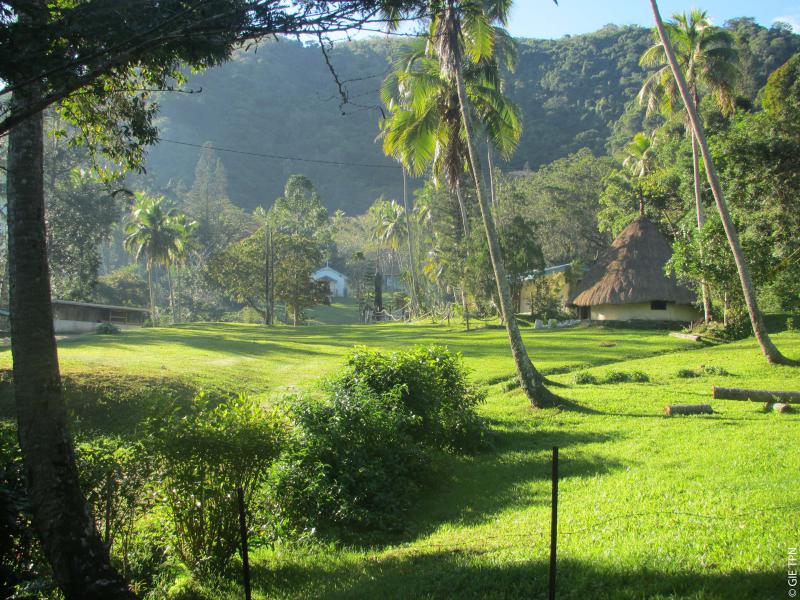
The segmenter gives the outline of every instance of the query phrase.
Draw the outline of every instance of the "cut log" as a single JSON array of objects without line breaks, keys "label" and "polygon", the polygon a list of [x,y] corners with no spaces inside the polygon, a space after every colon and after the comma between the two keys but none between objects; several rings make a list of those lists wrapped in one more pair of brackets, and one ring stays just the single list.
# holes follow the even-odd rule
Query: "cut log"
[{"label": "cut log", "polygon": [[664,407],[664,412],[666,416],[670,416],[682,414],[713,414],[713,410],[710,404],[700,404],[696,405],[668,405]]},{"label": "cut log", "polygon": [[693,334],[678,332],[670,332],[670,335],[677,338],[685,339],[697,342],[700,341],[702,336],[697,334]]},{"label": "cut log", "polygon": [[769,402],[764,405],[765,412],[769,412],[772,411],[780,413],[788,413],[793,411],[791,405],[784,403],[771,403]]},{"label": "cut log", "polygon": [[800,402],[800,391],[785,391],[748,389],[719,387],[713,386],[713,399],[719,399],[738,400],[762,402],[772,402],[795,403]]}]

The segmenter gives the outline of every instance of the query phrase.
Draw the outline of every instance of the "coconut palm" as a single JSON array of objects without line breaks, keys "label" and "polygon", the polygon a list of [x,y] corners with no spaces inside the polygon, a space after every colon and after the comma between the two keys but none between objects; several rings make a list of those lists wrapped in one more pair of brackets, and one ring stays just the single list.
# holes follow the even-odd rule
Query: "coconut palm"
[{"label": "coconut palm", "polygon": [[[640,180],[651,173],[654,169],[655,156],[653,150],[653,142],[651,138],[642,132],[638,132],[633,138],[624,148],[625,157],[623,160],[623,167],[627,169],[630,175],[635,179]],[[640,207],[640,214],[644,216],[644,197],[641,182],[637,186],[638,190]]]},{"label": "coconut palm", "polygon": [[[538,406],[554,397],[544,386],[544,379],[534,367],[526,351],[515,317],[508,280],[493,215],[484,193],[481,164],[475,145],[476,123],[482,115],[474,96],[468,93],[468,80],[465,74],[470,68],[490,72],[500,27],[506,24],[511,2],[507,0],[447,0],[431,2],[429,31],[425,51],[429,66],[438,63],[438,77],[424,68],[421,85],[422,91],[403,104],[397,122],[389,124],[396,130],[387,133],[384,149],[416,168],[432,160],[434,173],[446,173],[451,183],[466,170],[472,175],[498,291],[501,316],[506,326],[521,386],[533,405]],[[507,104],[498,113],[501,122],[509,122],[512,113]],[[502,97],[499,86],[482,86],[496,98]],[[419,108],[432,105],[439,110],[423,111]],[[437,94],[441,86],[444,81],[446,94]],[[393,144],[390,135],[398,137],[398,144]],[[435,98],[446,102],[431,102]]]},{"label": "coconut palm", "polygon": [[[125,233],[124,246],[126,250],[134,254],[137,261],[144,260],[147,270],[151,317],[155,322],[156,316],[155,297],[153,283],[153,272],[156,266],[164,266],[169,274],[169,266],[184,253],[187,235],[190,228],[185,217],[173,209],[165,209],[163,197],[150,197],[142,193],[138,193]],[[172,296],[172,287],[170,282],[170,302],[174,313],[174,300]]]},{"label": "coconut palm", "polygon": [[672,47],[668,32],[661,18],[656,0],[650,0],[651,7],[655,20],[657,32],[681,99],[688,114],[693,134],[699,146],[708,179],[736,265],[753,330],[763,353],[769,362],[775,364],[797,364],[783,356],[771,340],[764,323],[763,316],[758,305],[747,262],[738,237],[738,233],[731,217],[730,212],[719,181],[695,102]]},{"label": "coconut palm", "polygon": [[[738,74],[738,56],[731,33],[723,29],[713,27],[705,11],[694,9],[689,14],[679,13],[673,15],[674,21],[665,25],[678,64],[686,80],[688,92],[695,110],[699,107],[701,89],[707,89],[725,114],[731,114],[735,109],[735,84]],[[645,51],[640,60],[640,64],[645,67],[656,67],[655,71],[647,78],[639,94],[639,102],[646,105],[648,114],[657,111],[670,115],[680,103],[680,94],[666,57],[664,46],[656,31],[654,44]],[[697,225],[699,231],[705,222],[700,180],[698,142],[687,120],[687,130],[691,135],[693,158],[693,174]],[[707,286],[703,283],[702,288],[705,322],[709,320],[711,307]]]}]

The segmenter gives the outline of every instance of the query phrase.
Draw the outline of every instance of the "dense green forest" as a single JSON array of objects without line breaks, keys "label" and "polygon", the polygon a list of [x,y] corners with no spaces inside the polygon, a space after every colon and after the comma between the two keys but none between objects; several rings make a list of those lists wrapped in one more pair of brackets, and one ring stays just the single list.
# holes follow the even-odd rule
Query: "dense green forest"
[{"label": "dense green forest", "polygon": [[[382,78],[389,72],[388,58],[407,40],[394,38],[337,44],[330,52],[331,63],[349,98],[345,106],[319,46],[283,38],[240,53],[233,62],[190,77],[186,88],[202,92],[194,94],[165,93],[161,99],[161,138],[263,154],[375,166],[380,168],[321,164],[218,152],[228,178],[228,193],[233,203],[246,209],[271,204],[280,194],[289,175],[302,172],[312,180],[328,208],[354,214],[363,212],[379,196],[398,197],[402,189],[401,172],[375,142],[381,115],[378,92]],[[641,127],[641,112],[633,103],[645,75],[637,60],[652,39],[648,28],[608,26],[594,33],[551,40],[518,40],[516,70],[506,75],[508,95],[522,110],[523,134],[519,147],[504,170],[535,169],[587,146],[596,155],[623,146]],[[769,74],[800,49],[800,37],[781,24],[766,29],[747,18],[730,21],[725,26],[736,32],[744,72],[738,83],[740,97],[752,102]],[[200,149],[163,142],[151,149],[147,167],[153,186],[167,191],[191,186]]]}]

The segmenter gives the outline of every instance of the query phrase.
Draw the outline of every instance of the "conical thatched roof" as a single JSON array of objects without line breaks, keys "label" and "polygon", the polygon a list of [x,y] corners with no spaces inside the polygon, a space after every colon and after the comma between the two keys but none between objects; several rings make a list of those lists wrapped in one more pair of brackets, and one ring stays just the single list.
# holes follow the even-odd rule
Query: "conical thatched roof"
[{"label": "conical thatched roof", "polygon": [[647,218],[640,216],[620,233],[609,248],[586,274],[577,287],[571,303],[577,306],[594,306],[604,304],[625,304],[664,301],[682,304],[694,304],[695,294],[664,273],[665,263],[673,256],[670,243]]}]

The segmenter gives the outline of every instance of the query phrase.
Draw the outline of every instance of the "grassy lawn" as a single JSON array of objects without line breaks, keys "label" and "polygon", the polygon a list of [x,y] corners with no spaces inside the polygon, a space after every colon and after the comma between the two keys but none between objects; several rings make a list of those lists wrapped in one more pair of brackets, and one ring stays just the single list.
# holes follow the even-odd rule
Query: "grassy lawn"
[{"label": "grassy lawn", "polygon": [[[176,378],[211,387],[269,394],[294,388],[313,389],[313,381],[335,370],[354,343],[389,349],[437,342],[462,353],[476,380],[489,386],[490,396],[480,412],[489,419],[494,433],[494,448],[472,457],[447,457],[439,467],[438,482],[409,516],[406,533],[391,539],[373,539],[360,545],[294,544],[252,551],[256,598],[546,598],[550,489],[550,448],[561,447],[559,598],[714,598],[787,598],[786,563],[788,547],[800,545],[799,420],[797,414],[763,414],[755,403],[711,400],[711,385],[800,390],[800,369],[768,366],[752,339],[709,348],[667,336],[666,332],[581,327],[554,331],[525,330],[525,340],[535,363],[549,373],[566,401],[562,408],[533,411],[518,390],[506,391],[514,370],[503,329],[469,331],[430,324],[334,325],[297,328],[215,324],[128,331],[119,336],[85,336],[62,341],[59,352],[64,372],[82,376]],[[600,376],[611,370],[647,372],[650,383],[574,385],[574,372],[582,368]],[[665,404],[712,402],[715,415],[666,418],[661,413]],[[792,358],[800,358],[800,333],[776,334],[777,345]],[[239,583],[233,578],[216,584],[209,597],[241,598]],[[679,378],[679,369],[697,369],[702,365],[722,368],[730,374]],[[0,352],[0,369],[10,366],[10,353]]]}]

